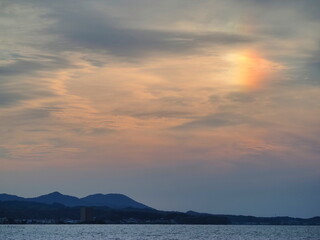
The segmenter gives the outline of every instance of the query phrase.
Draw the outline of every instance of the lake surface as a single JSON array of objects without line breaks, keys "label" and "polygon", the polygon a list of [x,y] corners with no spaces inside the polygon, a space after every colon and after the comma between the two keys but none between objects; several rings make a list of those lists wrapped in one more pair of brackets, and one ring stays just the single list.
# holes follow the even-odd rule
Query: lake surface
[{"label": "lake surface", "polygon": [[0,225],[0,240],[82,240],[105,239],[120,240],[124,239],[129,240],[193,240],[206,240],[210,239],[225,240],[265,240],[269,239],[276,240],[320,240],[320,226],[247,226],[191,225]]}]

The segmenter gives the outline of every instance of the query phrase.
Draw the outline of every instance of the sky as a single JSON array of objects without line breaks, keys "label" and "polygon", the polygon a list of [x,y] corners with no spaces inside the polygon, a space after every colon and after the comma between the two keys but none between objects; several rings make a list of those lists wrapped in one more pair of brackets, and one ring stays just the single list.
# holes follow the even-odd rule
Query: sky
[{"label": "sky", "polygon": [[222,214],[238,214],[262,216],[275,216],[312,217],[320,214],[320,0],[164,0],[160,1],[152,0],[55,0],[0,0],[0,192],[30,197],[55,191],[80,197],[95,193],[123,193],[145,204],[161,210],[195,211]]}]

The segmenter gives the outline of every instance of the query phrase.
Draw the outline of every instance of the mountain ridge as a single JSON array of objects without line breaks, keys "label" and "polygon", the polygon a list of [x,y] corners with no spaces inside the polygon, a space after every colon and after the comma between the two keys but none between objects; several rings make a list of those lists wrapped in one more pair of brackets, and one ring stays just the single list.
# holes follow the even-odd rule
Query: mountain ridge
[{"label": "mountain ridge", "polygon": [[[195,212],[193,211],[184,212],[172,211],[163,211],[152,209],[138,209],[134,208],[114,209],[106,207],[97,206],[92,208],[94,220],[89,223],[108,224],[203,224],[211,224],[256,225],[315,225],[320,226],[320,216],[306,219],[287,217],[261,217],[237,215],[221,215]],[[79,217],[81,210],[81,206],[75,207],[67,207],[61,204],[47,204],[28,201],[0,201],[0,224],[19,224],[38,223],[42,224],[49,223],[81,223]]]},{"label": "mountain ridge", "polygon": [[87,197],[79,198],[74,196],[68,195],[63,194],[57,191],[55,191],[48,194],[41,195],[36,197],[26,198],[14,195],[4,193],[0,194],[0,202],[7,201],[22,201],[42,203],[48,204],[52,204],[57,203],[62,204],[68,207],[85,206],[102,206],[111,208],[116,209],[128,208],[147,209],[153,209],[148,206],[136,201],[129,197],[123,194],[114,193],[106,194],[99,193],[86,196]]}]

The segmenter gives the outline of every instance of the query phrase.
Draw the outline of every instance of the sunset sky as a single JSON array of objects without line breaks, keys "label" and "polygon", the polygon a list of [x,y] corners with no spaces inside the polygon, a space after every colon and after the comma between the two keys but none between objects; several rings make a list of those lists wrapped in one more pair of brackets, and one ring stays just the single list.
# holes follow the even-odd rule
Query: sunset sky
[{"label": "sunset sky", "polygon": [[320,0],[95,0],[91,1],[81,0],[0,0],[0,192],[29,197],[56,191],[81,197],[94,193],[122,193],[156,209],[265,216],[313,217],[320,213]]}]

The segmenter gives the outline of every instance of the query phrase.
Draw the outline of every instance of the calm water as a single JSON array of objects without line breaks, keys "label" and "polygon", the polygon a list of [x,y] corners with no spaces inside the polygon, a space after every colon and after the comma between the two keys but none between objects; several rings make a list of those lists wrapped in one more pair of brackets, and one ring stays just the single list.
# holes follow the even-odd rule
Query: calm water
[{"label": "calm water", "polygon": [[268,239],[277,240],[320,240],[320,226],[226,226],[184,225],[0,225],[0,240],[73,240],[110,239],[119,240],[123,239],[132,240],[156,239],[165,240],[192,240],[196,239],[203,240],[213,239],[222,240],[264,240]]}]

